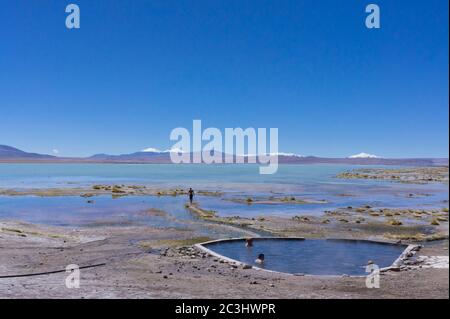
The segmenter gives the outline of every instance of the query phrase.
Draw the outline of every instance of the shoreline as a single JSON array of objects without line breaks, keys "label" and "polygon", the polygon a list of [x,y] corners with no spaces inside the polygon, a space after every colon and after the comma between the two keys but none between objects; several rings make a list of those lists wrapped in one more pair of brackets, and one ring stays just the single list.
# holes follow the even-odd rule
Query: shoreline
[{"label": "shoreline", "polygon": [[[204,209],[198,201],[184,206],[193,216],[193,220],[183,221],[187,225],[194,224],[202,229],[212,229],[209,236],[199,234],[196,228],[117,224],[113,226],[100,223],[93,227],[53,226],[0,219],[0,298],[261,298],[448,298],[449,284],[448,261],[445,269],[428,264],[434,258],[442,263],[442,256],[448,257],[449,212],[447,199],[440,209],[372,207],[367,205],[325,211],[320,216],[304,214],[292,217],[267,215],[252,217],[238,216],[224,217],[211,210]],[[381,289],[366,289],[364,278],[341,276],[302,276],[246,269],[221,260],[196,248],[195,244],[225,238],[219,234],[239,234],[243,237],[262,237],[267,235],[280,238],[302,237],[309,239],[328,239],[368,240],[407,244],[420,244],[424,246],[419,253],[421,262],[416,265],[408,265],[398,271],[381,273]],[[154,186],[115,184],[99,184],[78,188],[24,189],[0,189],[0,196],[31,196],[52,197],[77,196],[88,202],[92,197],[108,195],[112,198],[126,196],[145,196],[168,197],[186,196],[186,190],[179,188],[165,188]],[[69,263],[83,267],[81,289],[67,289],[64,284],[65,272],[61,272]],[[269,202],[274,205],[303,205],[303,198],[292,199],[290,194],[279,194]],[[178,220],[172,213],[156,207],[143,213],[153,216]],[[197,191],[197,195],[222,199],[227,193],[210,189]],[[268,204],[264,198],[254,197],[250,203],[242,196],[237,205]],[[49,273],[38,276],[14,277],[18,275]],[[88,268],[93,265],[103,266]]]}]

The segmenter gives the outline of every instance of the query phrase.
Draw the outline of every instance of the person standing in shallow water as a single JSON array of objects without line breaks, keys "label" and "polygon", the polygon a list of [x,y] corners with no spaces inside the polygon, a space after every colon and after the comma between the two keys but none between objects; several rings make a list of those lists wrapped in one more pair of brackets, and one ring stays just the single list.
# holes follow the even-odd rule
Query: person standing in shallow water
[{"label": "person standing in shallow water", "polygon": [[193,204],[194,192],[192,188],[190,188],[188,192],[190,202],[191,206]]}]

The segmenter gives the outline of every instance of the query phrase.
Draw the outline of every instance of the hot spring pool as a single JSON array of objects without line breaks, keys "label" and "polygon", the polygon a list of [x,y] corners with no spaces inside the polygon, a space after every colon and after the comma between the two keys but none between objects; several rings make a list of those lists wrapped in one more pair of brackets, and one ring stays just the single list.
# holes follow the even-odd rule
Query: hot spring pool
[{"label": "hot spring pool", "polygon": [[[370,259],[381,268],[388,267],[400,256],[407,246],[376,242],[352,240],[288,239],[266,238],[262,239],[254,238],[253,247],[245,247],[245,239],[238,239],[219,241],[203,244],[202,246],[218,254],[250,265],[269,270],[296,274],[327,275],[366,275],[365,268]],[[254,262],[260,253],[265,254],[265,261],[262,265]]]}]

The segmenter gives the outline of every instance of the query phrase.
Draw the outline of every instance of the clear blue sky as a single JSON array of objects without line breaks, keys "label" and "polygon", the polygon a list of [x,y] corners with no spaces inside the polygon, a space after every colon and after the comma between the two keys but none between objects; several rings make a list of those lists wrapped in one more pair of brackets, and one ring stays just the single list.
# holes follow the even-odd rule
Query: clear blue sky
[{"label": "clear blue sky", "polygon": [[[170,148],[169,132],[176,127],[191,127],[193,119],[202,119],[204,126],[224,127],[279,127],[280,151],[322,156],[348,156],[362,151],[388,157],[448,157],[448,102],[448,1],[374,0],[271,0],[158,0],[95,0],[0,0],[0,143],[35,152],[49,153],[58,148],[63,156],[83,156],[95,153],[128,153],[148,147]],[[376,2],[381,8],[381,30],[365,29],[365,5]],[[81,30],[65,29],[65,5],[75,3],[81,7]]]}]

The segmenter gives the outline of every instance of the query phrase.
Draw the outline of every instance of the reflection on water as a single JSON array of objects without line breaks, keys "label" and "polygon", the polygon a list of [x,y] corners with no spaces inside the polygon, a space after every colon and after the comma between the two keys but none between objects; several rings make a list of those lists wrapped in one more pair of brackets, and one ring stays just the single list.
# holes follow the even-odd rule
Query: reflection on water
[{"label": "reflection on water", "polygon": [[[264,215],[279,215],[320,214],[324,211],[342,207],[368,205],[375,207],[441,208],[447,206],[448,194],[448,185],[438,184],[418,185],[372,180],[342,180],[334,178],[335,174],[360,167],[344,165],[281,165],[276,175],[259,175],[257,165],[182,165],[154,164],[150,165],[94,164],[0,164],[0,188],[36,188],[89,186],[99,183],[137,184],[163,188],[179,187],[183,188],[192,187],[197,190],[221,190],[225,192],[224,197],[207,197],[197,196],[196,200],[202,208],[214,210],[221,216],[237,216],[252,217]],[[180,222],[193,221],[193,217],[185,209],[186,197],[177,197],[129,196],[116,199],[106,196],[97,196],[89,199],[94,203],[87,203],[87,199],[74,196],[37,198],[32,196],[22,196],[14,197],[0,196],[0,219],[8,218],[57,225],[144,224],[168,227],[180,227]],[[298,199],[325,200],[324,204],[285,204],[281,205],[236,203],[229,199],[245,199],[249,197],[266,197],[294,196]],[[143,216],[142,211],[150,208],[158,208],[168,212],[169,216]]]},{"label": "reflection on water", "polygon": [[186,199],[181,197],[133,196],[122,197],[114,199],[110,196],[103,195],[91,197],[87,199],[77,196],[49,197],[23,196],[0,196],[0,220],[18,220],[31,223],[70,227],[129,226],[150,226],[160,228],[176,228],[194,231],[199,235],[219,237],[230,237],[243,236],[243,232],[235,231],[214,225],[205,224],[194,217],[184,206]]},{"label": "reflection on water", "polygon": [[148,213],[148,209],[155,208],[171,211],[175,215],[182,215],[181,211],[183,207],[181,199],[171,198],[163,198],[149,196],[143,197],[123,197],[114,199],[110,196],[97,196],[86,199],[78,196],[50,197],[22,196],[2,196],[0,199],[0,219],[18,219],[34,223],[38,223],[63,226],[78,225],[92,225],[96,223],[113,224],[119,222],[125,224],[129,223],[134,224],[145,224],[147,221],[156,226],[160,225],[178,227],[180,225],[164,216]]}]

